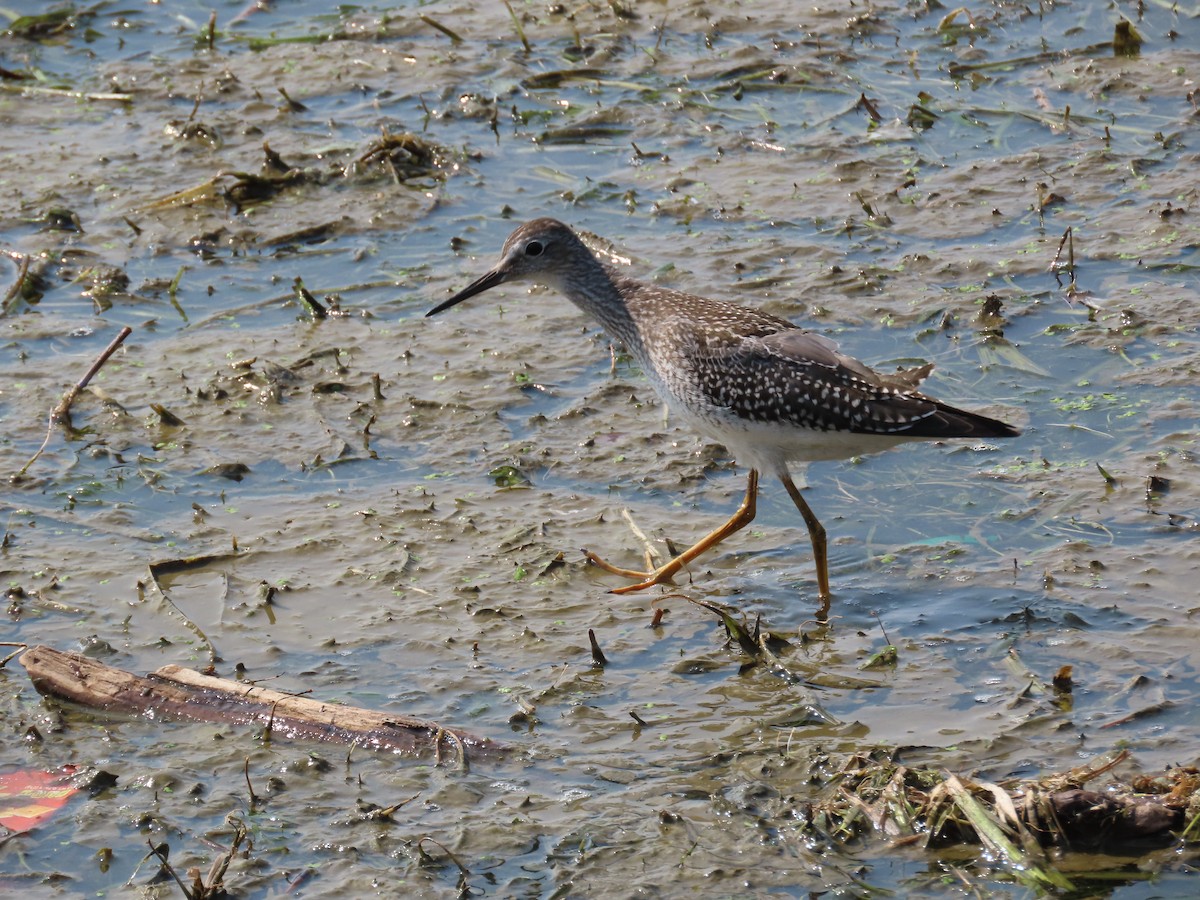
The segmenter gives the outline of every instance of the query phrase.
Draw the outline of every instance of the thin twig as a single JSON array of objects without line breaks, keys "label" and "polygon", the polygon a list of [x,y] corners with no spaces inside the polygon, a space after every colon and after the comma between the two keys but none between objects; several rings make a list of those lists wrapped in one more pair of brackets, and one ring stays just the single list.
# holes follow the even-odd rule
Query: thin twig
[{"label": "thin twig", "polygon": [[65,421],[69,424],[70,407],[80,392],[85,388],[132,331],[132,327],[124,326],[118,334],[99,356],[81,379],[65,393],[60,401],[50,413],[46,436],[38,450],[24,466],[13,477],[12,481],[18,481],[23,478],[27,471],[44,451],[52,435],[55,426]]},{"label": "thin twig", "polygon": [[[214,645],[199,625],[188,616],[174,602],[164,588],[158,577],[156,563],[149,563],[147,569],[150,583],[157,591],[163,602],[181,618],[186,626],[208,650],[210,664],[215,664],[219,658]],[[268,733],[270,724],[268,723]]]},{"label": "thin twig", "polygon": [[621,514],[635,536],[643,546],[643,550],[648,570],[652,572],[656,566],[656,562],[660,560],[661,556],[648,537],[635,522],[628,508],[623,508]]},{"label": "thin twig", "polygon": [[133,102],[133,97],[132,93],[118,92],[81,92],[73,89],[23,85],[0,82],[0,91],[11,93],[22,93],[48,95],[72,99],[79,99],[95,101]]},{"label": "thin twig", "polygon": [[124,326],[113,340],[98,357],[83,377],[71,388],[67,391],[51,413],[51,423],[55,424],[65,421],[69,421],[70,408],[78,395],[91,381],[111,356],[120,346],[132,331],[131,326]]}]

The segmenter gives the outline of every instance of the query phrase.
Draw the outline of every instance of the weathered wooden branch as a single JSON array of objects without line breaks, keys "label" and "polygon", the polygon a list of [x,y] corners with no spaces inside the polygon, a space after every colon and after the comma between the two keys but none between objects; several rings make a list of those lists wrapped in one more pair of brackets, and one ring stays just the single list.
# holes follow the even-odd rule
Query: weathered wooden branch
[{"label": "weathered wooden branch", "polygon": [[506,744],[450,728],[428,720],[329,703],[210,676],[172,664],[143,677],[75,654],[35,645],[19,658],[39,693],[110,712],[199,721],[263,726],[271,737],[353,744],[373,749],[409,754],[433,751],[440,760],[444,747],[451,748],[464,765],[468,754],[499,755],[512,749]]}]

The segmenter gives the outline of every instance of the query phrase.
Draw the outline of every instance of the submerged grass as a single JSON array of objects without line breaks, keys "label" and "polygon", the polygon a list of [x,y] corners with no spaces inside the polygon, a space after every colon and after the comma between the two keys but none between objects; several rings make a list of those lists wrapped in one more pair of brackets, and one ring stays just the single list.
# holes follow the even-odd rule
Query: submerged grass
[{"label": "submerged grass", "polygon": [[896,761],[897,754],[876,752],[849,757],[821,787],[822,798],[812,803],[807,815],[808,828],[836,844],[849,844],[870,833],[896,844],[916,843],[934,852],[957,846],[980,845],[1013,880],[1039,891],[1076,891],[1076,881],[1097,877],[1096,873],[1068,875],[1047,852],[1047,848],[1121,851],[1131,844],[1177,845],[1188,857],[1200,856],[1194,831],[1200,806],[1200,775],[1194,767],[1180,767],[1153,778],[1138,776],[1106,786],[1103,791],[1085,790],[1085,785],[1128,760],[1127,750],[1109,758],[1027,782],[992,783],[933,768],[914,768]]}]

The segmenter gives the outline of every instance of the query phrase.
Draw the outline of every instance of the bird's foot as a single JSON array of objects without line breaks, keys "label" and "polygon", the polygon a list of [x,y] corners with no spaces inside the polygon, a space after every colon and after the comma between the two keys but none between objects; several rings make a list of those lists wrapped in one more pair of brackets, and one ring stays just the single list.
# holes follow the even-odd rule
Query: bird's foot
[{"label": "bird's foot", "polygon": [[649,577],[653,574],[652,572],[633,570],[617,567],[603,559],[593,552],[586,549],[582,550],[589,564],[599,567],[610,573],[636,580],[641,580]]},{"label": "bird's foot", "polygon": [[623,594],[636,592],[647,589],[658,584],[673,584],[673,576],[680,566],[673,566],[669,563],[653,571],[641,571],[626,569],[612,565],[594,553],[585,549],[583,551],[588,562],[610,573],[634,580],[638,583],[614,589],[611,593]]},{"label": "bird's foot", "polygon": [[623,594],[634,593],[648,589],[656,585],[674,585],[673,575],[676,570],[666,571],[667,567],[663,568],[653,573],[649,573],[644,580],[634,584],[612,589],[608,593]]}]

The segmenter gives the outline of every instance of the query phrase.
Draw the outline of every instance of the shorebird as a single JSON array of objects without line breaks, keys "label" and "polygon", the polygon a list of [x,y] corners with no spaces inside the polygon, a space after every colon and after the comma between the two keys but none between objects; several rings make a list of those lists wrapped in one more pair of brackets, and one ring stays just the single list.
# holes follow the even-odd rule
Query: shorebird
[{"label": "shorebird", "polygon": [[524,223],[509,235],[494,268],[425,314],[431,317],[499,284],[532,281],[554,289],[595,320],[631,354],[671,412],[697,431],[724,445],[749,471],[744,498],[729,520],[652,572],[619,568],[586,551],[587,558],[607,571],[636,581],[613,592],[626,593],[670,583],[681,568],[750,523],[755,518],[760,472],[776,476],[806,522],[814,555],[819,600],[826,611],[831,597],[826,550],[826,532],[791,478],[787,463],[840,459],[881,451],[908,441],[959,438],[980,440],[1015,437],[1021,431],[1001,421],[951,406],[917,390],[932,365],[887,376],[840,352],[834,340],[751,308],[640,282],[593,254],[569,227],[554,219],[540,218]]}]

